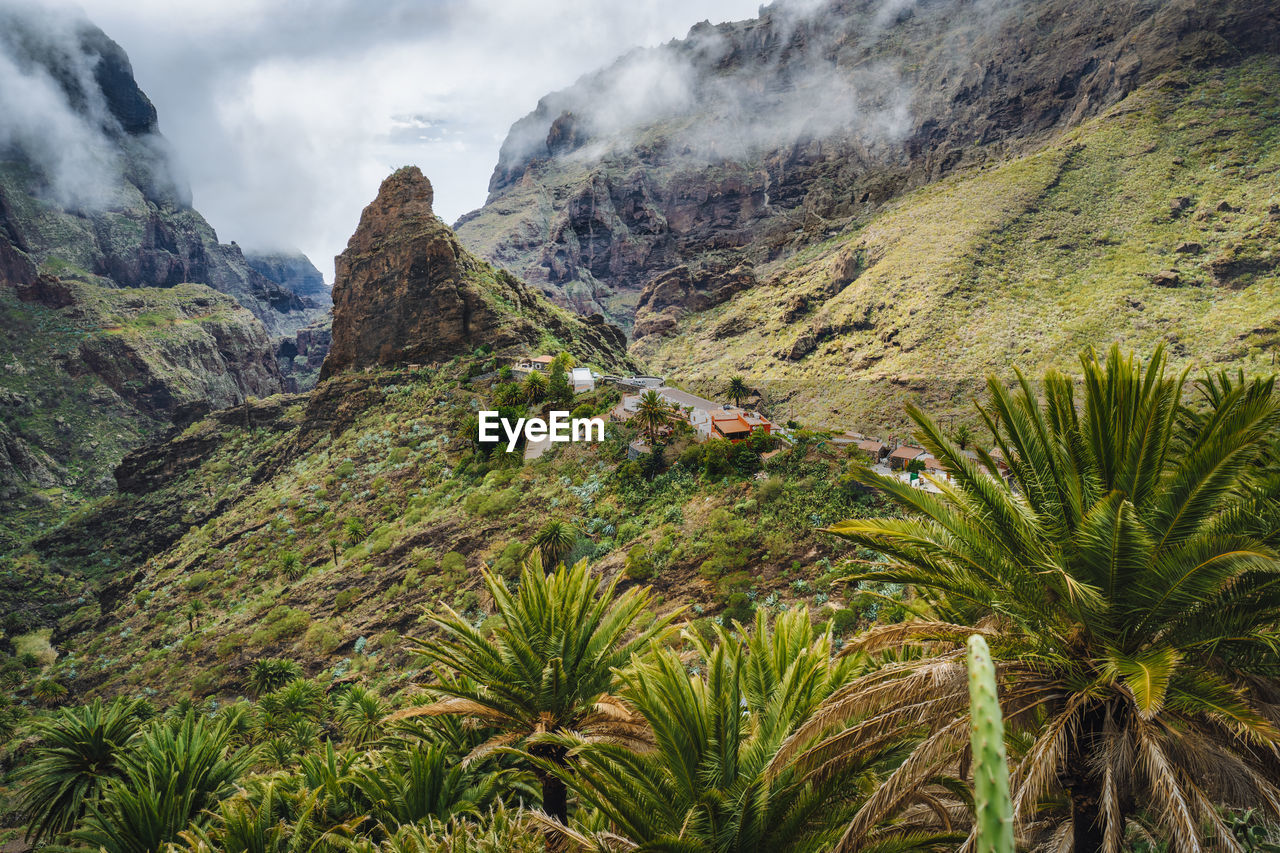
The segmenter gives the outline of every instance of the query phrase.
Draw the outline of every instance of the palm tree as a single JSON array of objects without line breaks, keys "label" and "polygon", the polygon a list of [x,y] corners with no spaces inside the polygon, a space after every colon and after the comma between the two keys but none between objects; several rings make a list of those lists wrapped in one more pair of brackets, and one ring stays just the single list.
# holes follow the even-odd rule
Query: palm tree
[{"label": "palm tree", "polygon": [[449,608],[433,621],[439,636],[410,642],[435,662],[442,679],[428,688],[440,698],[432,704],[395,713],[390,720],[416,716],[462,715],[500,732],[471,752],[470,759],[504,746],[521,747],[541,762],[535,772],[541,784],[543,805],[548,814],[564,822],[568,813],[567,791],[562,776],[545,769],[546,763],[562,768],[568,759],[564,747],[541,739],[546,734],[572,730],[587,738],[607,736],[623,739],[640,735],[644,729],[609,692],[615,683],[615,670],[647,647],[650,640],[663,634],[674,614],[642,623],[642,615],[652,604],[649,588],[634,588],[616,596],[617,579],[602,589],[583,561],[545,575],[536,553],[525,564],[517,591],[513,593],[501,577],[483,570],[483,579],[494,603],[496,625],[488,636]]},{"label": "palm tree", "polygon": [[577,533],[569,523],[558,520],[548,521],[534,536],[530,544],[540,553],[542,565],[555,567],[573,550],[577,540]]},{"label": "palm tree", "polygon": [[1269,380],[1229,387],[1195,417],[1183,404],[1185,377],[1169,378],[1159,349],[1146,367],[1113,348],[1104,364],[1086,352],[1079,404],[1072,380],[1053,371],[1045,377],[1042,400],[1021,374],[1016,392],[990,379],[990,407],[978,410],[1011,468],[1012,486],[988,474],[996,465],[985,451],[973,462],[921,412],[911,409],[922,442],[953,474],[936,496],[863,469],[858,476],[917,514],[906,520],[849,520],[831,530],[888,558],[855,574],[855,579],[912,584],[939,618],[874,629],[852,646],[863,651],[919,641],[934,655],[858,678],[829,699],[823,719],[861,719],[859,726],[925,726],[930,734],[855,815],[839,849],[854,850],[881,815],[938,769],[958,765],[968,724],[962,622],[976,624],[992,645],[1008,728],[1027,745],[1013,756],[1011,781],[1017,825],[1025,832],[1056,795],[1070,804],[1066,817],[1076,852],[1120,849],[1129,821],[1149,821],[1144,831],[1166,838],[1179,850],[1199,850],[1204,836],[1232,837],[1216,807],[1249,805],[1280,813],[1280,700],[1277,620],[1280,616],[1280,568],[1274,548],[1277,528],[1259,534],[1254,508],[1277,497],[1260,493],[1252,468],[1270,452],[1279,414]]},{"label": "palm tree", "polygon": [[301,667],[295,661],[284,659],[259,659],[250,665],[246,680],[246,686],[254,697],[261,696],[276,690],[302,675]]},{"label": "palm tree", "polygon": [[401,827],[435,820],[446,821],[457,815],[474,813],[489,807],[510,784],[511,771],[477,772],[473,766],[463,767],[442,748],[430,744],[387,753],[376,765],[359,767],[354,770],[355,783],[368,805],[371,817],[381,824],[386,834],[393,835]]},{"label": "palm tree", "polygon": [[746,399],[751,394],[751,390],[743,376],[734,376],[728,382],[725,393],[737,406],[741,406],[742,401]]},{"label": "palm tree", "polygon": [[646,437],[651,446],[655,443],[657,434],[662,429],[670,425],[674,418],[674,413],[671,406],[653,389],[643,392],[639,400],[633,420]]},{"label": "palm tree", "polygon": [[547,377],[537,370],[529,372],[522,386],[525,401],[529,404],[535,404],[541,401],[546,393],[547,385]]},{"label": "palm tree", "polygon": [[83,707],[65,709],[53,718],[38,725],[36,732],[39,741],[32,751],[30,763],[18,773],[18,779],[26,784],[21,790],[20,801],[27,827],[26,837],[33,845],[71,829],[85,813],[90,803],[96,801],[108,783],[124,776],[123,754],[139,730],[140,721],[134,714],[134,703],[118,699],[110,704],[97,700]]},{"label": "palm tree", "polygon": [[382,721],[386,714],[386,708],[377,694],[353,684],[340,699],[340,720],[349,742],[356,746],[368,746],[379,738],[383,731]]},{"label": "palm tree", "polygon": [[[865,739],[860,752],[842,751],[831,764],[813,772],[792,765],[771,774],[769,765],[779,749],[833,691],[848,682],[857,665],[852,657],[833,658],[830,629],[812,627],[807,609],[799,608],[779,615],[771,631],[763,609],[757,611],[755,631],[742,641],[720,627],[711,643],[691,632],[685,634],[700,658],[691,675],[688,661],[671,649],[658,650],[652,658],[622,672],[626,686],[621,696],[636,707],[653,732],[654,747],[641,751],[568,733],[548,738],[571,752],[571,764],[567,770],[546,765],[547,771],[556,772],[606,818],[611,831],[592,837],[560,823],[548,822],[552,831],[587,849],[695,850],[728,853],[826,850],[839,838],[874,770],[883,769],[900,756],[900,738]],[[952,848],[964,837],[927,835],[915,825],[896,834],[887,829],[883,840],[898,839],[893,849],[925,848],[949,842]]]},{"label": "palm tree", "polygon": [[362,818],[326,827],[321,824],[320,812],[325,793],[322,789],[304,790],[295,794],[284,790],[284,783],[273,779],[264,782],[253,799],[244,794],[223,800],[209,827],[194,827],[179,834],[185,845],[180,848],[193,853],[209,853],[232,850],[259,853],[304,853],[332,849],[357,849],[349,842]]},{"label": "palm tree", "polygon": [[83,822],[68,835],[79,846],[111,853],[150,853],[178,840],[180,833],[191,825],[203,825],[220,799],[231,792],[252,761],[252,753],[247,747],[236,750],[230,748],[231,733],[227,726],[189,713],[180,720],[157,722],[140,734],[122,758],[123,775],[108,782],[100,799],[91,803]]}]

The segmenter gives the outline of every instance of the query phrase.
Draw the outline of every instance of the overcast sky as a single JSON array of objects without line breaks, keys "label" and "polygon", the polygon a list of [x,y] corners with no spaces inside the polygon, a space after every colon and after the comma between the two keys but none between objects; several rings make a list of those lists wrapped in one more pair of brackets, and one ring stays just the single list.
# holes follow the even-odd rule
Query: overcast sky
[{"label": "overcast sky", "polygon": [[195,205],[217,229],[220,239],[247,246],[301,248],[331,281],[333,255],[341,251],[382,178],[399,165],[418,164],[435,185],[436,210],[447,222],[482,204],[502,139],[511,123],[534,108],[539,97],[608,62],[631,47],[683,37],[695,22],[745,19],[757,14],[759,0],[358,0],[78,0],[90,17],[129,52],[137,80],[158,108],[161,130],[172,142],[194,190]]}]

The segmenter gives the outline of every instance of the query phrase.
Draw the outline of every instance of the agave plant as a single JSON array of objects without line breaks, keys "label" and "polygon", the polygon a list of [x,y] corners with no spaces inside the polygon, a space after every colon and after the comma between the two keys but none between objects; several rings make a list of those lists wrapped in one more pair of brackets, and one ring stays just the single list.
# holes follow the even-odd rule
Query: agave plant
[{"label": "agave plant", "polygon": [[[936,496],[864,470],[859,476],[916,513],[908,520],[851,520],[832,531],[887,556],[854,577],[914,585],[940,618],[873,630],[855,649],[924,641],[935,654],[857,679],[829,699],[823,717],[863,720],[862,726],[929,726],[929,735],[856,815],[839,849],[854,850],[880,817],[939,769],[956,766],[963,751],[967,718],[961,621],[974,621],[991,646],[1008,729],[1027,744],[1014,758],[1011,784],[1016,824],[1025,833],[1061,818],[1076,851],[1120,850],[1128,827],[1139,822],[1177,850],[1199,850],[1208,838],[1231,838],[1218,806],[1252,806],[1280,815],[1280,631],[1280,579],[1275,526],[1258,526],[1259,507],[1276,505],[1258,475],[1273,446],[1280,415],[1269,381],[1220,385],[1198,414],[1184,406],[1185,377],[1167,377],[1161,350],[1144,366],[1113,349],[1104,364],[1085,354],[1080,402],[1074,381],[1054,372],[1045,377],[1041,398],[1021,375],[1016,392],[991,379],[989,407],[978,410],[1010,468],[1011,484],[990,475],[997,463],[985,451],[970,459],[927,417],[912,409],[922,443],[952,472]],[[1060,812],[1044,808],[1057,797],[1069,806]]]},{"label": "agave plant", "polygon": [[31,752],[31,760],[16,776],[22,784],[20,802],[27,828],[26,837],[33,845],[67,831],[77,823],[110,782],[125,775],[124,755],[141,724],[134,714],[134,703],[118,699],[109,705],[97,699],[85,706],[65,709],[49,720],[39,724],[35,732],[38,742]]},{"label": "agave plant", "polygon": [[665,631],[673,615],[642,624],[641,617],[651,602],[649,588],[635,588],[616,596],[616,580],[603,589],[583,560],[571,568],[563,566],[546,575],[536,554],[525,564],[517,591],[510,590],[502,578],[485,570],[482,576],[495,605],[495,625],[490,636],[450,609],[433,620],[439,634],[429,639],[409,641],[436,664],[441,680],[427,688],[440,700],[393,714],[391,720],[422,716],[462,715],[497,731],[497,735],[471,752],[472,759],[499,747],[525,747],[542,761],[538,771],[544,810],[561,821],[567,820],[568,802],[563,776],[544,769],[547,764],[565,766],[565,750],[557,745],[533,740],[538,735],[573,729],[586,737],[607,736],[625,739],[643,734],[643,728],[608,695],[615,682],[615,671]]}]

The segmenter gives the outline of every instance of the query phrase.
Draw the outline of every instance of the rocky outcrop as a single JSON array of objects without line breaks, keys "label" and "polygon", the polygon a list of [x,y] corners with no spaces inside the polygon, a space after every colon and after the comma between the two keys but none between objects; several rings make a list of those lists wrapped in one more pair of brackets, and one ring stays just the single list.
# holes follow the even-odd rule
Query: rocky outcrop
[{"label": "rocky outcrop", "polygon": [[[686,39],[626,56],[613,65],[541,100],[534,111],[513,126],[502,148],[485,207],[458,220],[458,234],[465,244],[580,312],[602,311],[625,325],[632,321],[636,296],[671,270],[732,251],[759,267],[876,214],[891,199],[960,168],[989,162],[1031,148],[1113,105],[1144,82],[1170,69],[1239,59],[1252,52],[1273,51],[1280,34],[1280,7],[1262,0],[1114,4],[1103,0],[928,0],[889,4],[879,0],[833,0],[821,3],[774,3],[749,22],[695,26]],[[665,320],[635,316],[637,336],[671,327]]]},{"label": "rocky outcrop", "polygon": [[346,370],[383,364],[439,362],[484,346],[500,351],[531,347],[549,335],[584,360],[607,368],[625,362],[625,336],[599,319],[584,321],[559,310],[508,273],[496,269],[467,252],[432,209],[433,187],[417,167],[403,167],[383,181],[376,199],[364,210],[358,227],[336,264],[331,348],[323,366],[322,379]]},{"label": "rocky outcrop", "polygon": [[[214,409],[237,405],[247,398],[277,394],[283,384],[270,340],[248,312],[226,296],[199,285],[184,285],[166,302],[163,318],[154,321],[164,329],[139,328],[134,334],[122,333],[111,327],[80,342],[79,353],[84,365],[125,401],[154,416],[170,419],[179,406],[199,400]],[[115,302],[115,315],[127,324],[137,324],[140,317],[156,310],[152,299],[129,299],[136,294],[124,291]]]},{"label": "rocky outcrop", "polygon": [[748,289],[757,284],[754,271],[749,261],[731,265],[724,263],[704,263],[693,268],[680,266],[659,274],[645,286],[637,304],[633,334],[637,338],[652,334],[662,334],[672,330],[686,313],[706,310],[728,300],[735,294]]}]

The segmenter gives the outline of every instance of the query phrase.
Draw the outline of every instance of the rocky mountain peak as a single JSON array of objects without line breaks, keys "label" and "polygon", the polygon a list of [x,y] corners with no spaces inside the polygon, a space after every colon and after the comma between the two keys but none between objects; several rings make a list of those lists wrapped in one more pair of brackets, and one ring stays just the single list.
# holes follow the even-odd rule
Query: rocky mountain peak
[{"label": "rocky mountain peak", "polygon": [[433,192],[431,183],[416,166],[400,168],[382,182],[377,197],[366,207],[345,251],[336,258],[333,297],[332,345],[321,372],[322,379],[348,369],[384,364],[441,361],[485,345],[497,350],[532,346],[549,333],[586,360],[605,366],[625,362],[625,337],[620,330],[592,317],[585,321],[556,309],[510,274],[497,269],[467,252],[447,225],[432,212]]}]

